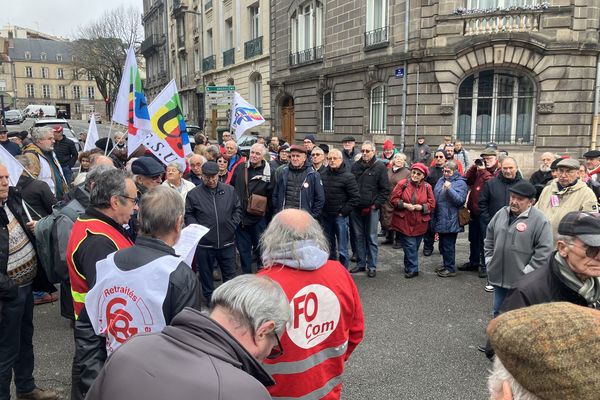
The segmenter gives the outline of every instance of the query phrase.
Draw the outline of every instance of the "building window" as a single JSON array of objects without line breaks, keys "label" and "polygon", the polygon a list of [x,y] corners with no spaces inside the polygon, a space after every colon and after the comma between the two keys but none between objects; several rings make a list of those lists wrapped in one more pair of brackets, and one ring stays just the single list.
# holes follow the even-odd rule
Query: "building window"
[{"label": "building window", "polygon": [[25,71],[26,77],[30,78],[33,77],[32,71],[32,67],[25,67]]},{"label": "building window", "polygon": [[42,78],[46,78],[47,79],[49,74],[48,73],[48,68],[46,67],[42,67],[41,70],[41,76]]},{"label": "building window", "polygon": [[233,48],[233,29],[232,18],[230,18],[225,21],[225,33],[224,31],[225,39],[225,47],[224,51]]},{"label": "building window", "polygon": [[40,59],[43,61],[46,61],[47,59],[47,54],[42,52],[40,55]]},{"label": "building window", "polygon": [[88,86],[88,98],[91,99],[95,99],[95,88],[92,86]]},{"label": "building window", "polygon": [[456,125],[457,138],[465,143],[478,144],[484,144],[493,141],[499,143],[513,144],[532,143],[533,137],[534,107],[536,103],[535,88],[532,80],[528,77],[515,71],[503,70],[484,70],[467,77],[459,87]]},{"label": "building window", "polygon": [[384,85],[377,85],[371,89],[370,110],[370,133],[382,134],[386,133],[387,121],[387,87]]},{"label": "building window", "polygon": [[34,98],[35,96],[35,89],[33,84],[26,84],[26,89],[27,97],[30,98]]},{"label": "building window", "polygon": [[63,60],[63,58],[61,54],[57,54],[56,57],[56,61],[58,62],[62,62]]},{"label": "building window", "polygon": [[260,9],[259,5],[249,6],[250,24],[250,39],[255,39],[261,36],[260,21]]},{"label": "building window", "polygon": [[62,99],[66,99],[66,87],[63,85],[59,85],[58,87],[59,97]]},{"label": "building window", "polygon": [[87,80],[94,80],[93,74],[89,71],[87,71]]},{"label": "building window", "polygon": [[80,99],[81,97],[81,95],[80,86],[73,86],[73,98],[76,99]]},{"label": "building window", "polygon": [[57,71],[57,78],[60,79],[64,79],[64,69],[62,68],[58,68]]},{"label": "building window", "polygon": [[79,80],[79,73],[77,69],[74,69],[72,72],[72,76],[73,80]]},{"label": "building window", "polygon": [[474,9],[485,10],[501,8],[520,7],[524,7],[541,4],[543,2],[540,0],[467,0],[467,9]]},{"label": "building window", "polygon": [[291,41],[290,45],[291,51],[290,64],[293,65],[322,58],[322,3],[317,0],[312,0],[302,4],[298,9],[293,12],[290,25],[291,29]]},{"label": "building window", "polygon": [[262,110],[262,77],[260,73],[256,72],[251,75],[249,80],[250,82],[249,88],[250,96],[250,103],[256,107],[260,113]]},{"label": "building window", "polygon": [[179,58],[179,62],[180,84],[180,88],[184,87],[188,85],[188,72],[187,57],[184,56]]},{"label": "building window", "polygon": [[323,94],[322,101],[323,109],[322,122],[323,120],[322,127],[323,132],[334,132],[334,123],[333,125],[334,117],[334,110],[333,91],[328,91]]},{"label": "building window", "polygon": [[76,103],[75,106],[75,112],[76,114],[80,114],[81,112],[81,105],[80,103]]},{"label": "building window", "polygon": [[0,91],[6,91],[7,87],[6,80],[0,80]]},{"label": "building window", "polygon": [[387,9],[387,0],[367,0],[367,7],[365,41],[366,46],[372,46],[381,43],[387,43],[389,39],[388,34]]},{"label": "building window", "polygon": [[213,33],[212,29],[207,29],[206,34],[205,53],[206,57],[213,55],[214,48],[213,47]]},{"label": "building window", "polygon": [[31,60],[31,53],[27,51],[23,54],[25,55],[25,59],[27,60]]},{"label": "building window", "polygon": [[42,84],[43,97],[45,98],[49,98],[51,97],[51,93],[50,86],[51,85],[45,84],[43,86]]}]

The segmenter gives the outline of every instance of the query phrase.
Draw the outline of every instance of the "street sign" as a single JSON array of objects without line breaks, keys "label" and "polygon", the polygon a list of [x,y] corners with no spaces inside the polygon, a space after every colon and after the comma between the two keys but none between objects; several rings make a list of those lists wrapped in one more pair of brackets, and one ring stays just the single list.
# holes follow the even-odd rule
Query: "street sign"
[{"label": "street sign", "polygon": [[232,92],[232,94],[235,90],[236,89],[235,86],[229,85],[231,86],[206,86],[206,92],[210,93],[211,92]]},{"label": "street sign", "polygon": [[403,78],[404,76],[404,68],[398,68],[396,69],[395,70],[395,77],[398,78]]},{"label": "street sign", "polygon": [[235,90],[235,86],[205,86],[207,103],[211,110],[225,110],[230,109],[233,101],[233,97]]}]

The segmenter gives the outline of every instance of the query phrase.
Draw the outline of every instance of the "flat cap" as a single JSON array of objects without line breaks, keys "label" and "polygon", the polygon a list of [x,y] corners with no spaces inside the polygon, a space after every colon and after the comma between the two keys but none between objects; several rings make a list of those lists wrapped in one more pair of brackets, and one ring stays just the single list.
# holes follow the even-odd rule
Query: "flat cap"
[{"label": "flat cap", "polygon": [[562,158],[556,158],[551,164],[550,169],[552,170],[556,170],[558,167],[558,163],[564,159]]},{"label": "flat cap", "polygon": [[525,180],[521,179],[513,185],[508,188],[509,192],[531,199],[536,198],[536,189],[534,185]]},{"label": "flat cap", "polygon": [[579,169],[580,165],[581,165],[579,161],[577,159],[571,158],[567,158],[560,160],[557,164],[557,168],[563,167],[564,168],[575,169]]},{"label": "flat cap", "polygon": [[583,154],[583,157],[586,158],[600,158],[600,150],[591,150]]},{"label": "flat cap", "polygon": [[342,143],[347,142],[356,142],[356,139],[352,136],[346,136],[342,139]]},{"label": "flat cap", "polygon": [[600,214],[596,212],[597,213],[574,211],[566,214],[561,220],[559,224],[558,231],[559,235],[574,236],[588,245],[596,247],[600,246]]},{"label": "flat cap", "polygon": [[216,175],[218,172],[218,166],[216,162],[212,161],[208,161],[202,165],[202,173],[209,176]]},{"label": "flat cap", "polygon": [[133,174],[152,177],[162,175],[164,172],[164,166],[160,162],[156,160],[152,157],[144,156],[137,159],[132,163],[131,170]]},{"label": "flat cap", "polygon": [[307,153],[305,148],[304,147],[300,145],[295,145],[290,146],[290,152],[298,152],[306,154]]},{"label": "flat cap", "polygon": [[481,157],[486,156],[497,156],[497,152],[494,148],[488,147],[482,151],[480,155]]},{"label": "flat cap", "polygon": [[329,149],[329,145],[322,143],[323,144],[319,144],[318,147],[322,149],[325,154],[329,153],[330,147]]}]

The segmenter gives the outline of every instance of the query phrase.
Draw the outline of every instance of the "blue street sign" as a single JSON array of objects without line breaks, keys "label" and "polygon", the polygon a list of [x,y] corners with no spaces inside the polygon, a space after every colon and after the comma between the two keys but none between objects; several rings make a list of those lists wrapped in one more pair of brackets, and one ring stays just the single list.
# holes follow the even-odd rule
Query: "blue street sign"
[{"label": "blue street sign", "polygon": [[395,77],[398,78],[403,78],[404,76],[404,68],[398,68],[396,69],[395,70]]}]

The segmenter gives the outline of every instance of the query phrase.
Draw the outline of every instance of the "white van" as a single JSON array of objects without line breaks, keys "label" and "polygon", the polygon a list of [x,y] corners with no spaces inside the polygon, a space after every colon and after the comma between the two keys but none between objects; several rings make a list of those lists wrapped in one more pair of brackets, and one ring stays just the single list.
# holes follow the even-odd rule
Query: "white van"
[{"label": "white van", "polygon": [[29,104],[22,112],[28,117],[39,117],[40,115],[39,111],[41,109],[43,113],[43,117],[49,117],[56,118],[57,114],[56,107],[49,105],[41,105]]}]

